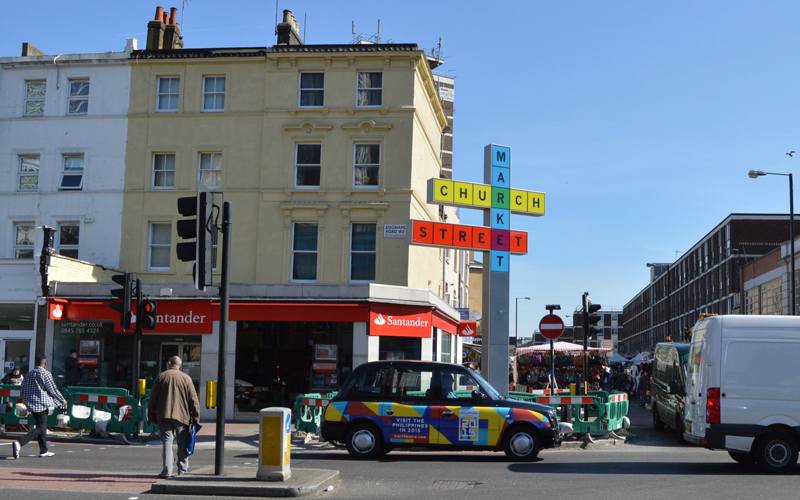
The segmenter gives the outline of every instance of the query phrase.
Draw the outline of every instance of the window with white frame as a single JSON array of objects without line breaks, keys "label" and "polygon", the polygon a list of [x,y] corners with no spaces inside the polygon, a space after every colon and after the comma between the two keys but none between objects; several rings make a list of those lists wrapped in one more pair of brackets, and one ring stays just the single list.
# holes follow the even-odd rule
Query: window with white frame
[{"label": "window with white frame", "polygon": [[782,299],[782,278],[779,277],[761,285],[761,315],[779,315],[783,314]]},{"label": "window with white frame", "polygon": [[297,144],[296,149],[296,174],[295,187],[319,187],[321,175],[321,144]]},{"label": "window with white frame", "polygon": [[33,223],[29,222],[21,222],[14,225],[15,232],[14,249],[14,258],[19,259],[33,259],[34,236],[35,228]]},{"label": "window with white frame", "polygon": [[160,77],[158,81],[157,99],[156,110],[159,112],[178,112],[180,77]]},{"label": "window with white frame", "polygon": [[378,187],[379,183],[380,151],[380,144],[356,144],[354,156],[354,187]]},{"label": "window with white frame", "polygon": [[18,186],[18,191],[34,191],[38,189],[38,181],[40,162],[40,155],[21,155],[19,159]]},{"label": "window with white frame", "polygon": [[80,224],[77,222],[65,222],[59,224],[56,250],[58,254],[67,257],[78,259],[79,249],[79,244]]},{"label": "window with white frame", "polygon": [[382,72],[358,72],[357,81],[357,106],[382,106]]},{"label": "window with white frame", "polygon": [[300,73],[300,89],[299,106],[304,107],[319,107],[323,106],[324,98],[324,73]]},{"label": "window with white frame", "polygon": [[172,189],[174,188],[175,163],[175,153],[155,153],[153,156],[153,173],[152,188],[157,190]]},{"label": "window with white frame", "polygon": [[317,258],[318,236],[318,224],[314,223],[295,223],[294,227],[292,260],[292,280],[299,281],[316,281],[317,277]]},{"label": "window with white frame", "polygon": [[84,79],[80,80],[70,80],[69,85],[68,115],[83,115],[88,113],[90,83],[88,79]]},{"label": "window with white frame", "polygon": [[35,81],[25,81],[25,89],[24,116],[43,116],[44,114],[46,87],[46,82],[43,80],[39,80]]},{"label": "window with white frame", "polygon": [[61,178],[59,185],[59,190],[82,190],[82,183],[84,167],[84,155],[80,154],[74,155],[63,155],[63,168]]},{"label": "window with white frame", "polygon": [[226,77],[222,76],[213,76],[209,77],[204,77],[203,92],[203,112],[220,112],[224,111],[225,90],[225,83]]},{"label": "window with white frame", "polygon": [[351,244],[350,281],[374,281],[376,268],[376,224],[372,223],[354,223],[351,227]]},{"label": "window with white frame", "polygon": [[150,223],[149,242],[148,270],[169,270],[170,266],[171,244],[171,223]]},{"label": "window with white frame", "polygon": [[744,314],[749,315],[759,315],[761,310],[760,304],[760,300],[759,287],[757,286],[744,291],[745,293],[745,310]]},{"label": "window with white frame", "polygon": [[219,189],[221,186],[221,163],[222,153],[201,153],[199,157],[199,174],[198,179],[199,183],[210,189]]}]

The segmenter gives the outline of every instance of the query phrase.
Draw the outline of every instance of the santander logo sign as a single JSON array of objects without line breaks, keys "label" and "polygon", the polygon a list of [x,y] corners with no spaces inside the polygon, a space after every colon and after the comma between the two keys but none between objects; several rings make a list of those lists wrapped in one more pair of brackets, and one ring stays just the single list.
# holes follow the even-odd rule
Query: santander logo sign
[{"label": "santander logo sign", "polygon": [[61,305],[60,304],[56,304],[54,305],[52,313],[53,319],[59,319],[62,317],[63,313],[63,309]]},{"label": "santander logo sign", "polygon": [[432,336],[432,324],[431,309],[423,307],[399,305],[373,304],[370,311],[370,335],[426,338]]}]

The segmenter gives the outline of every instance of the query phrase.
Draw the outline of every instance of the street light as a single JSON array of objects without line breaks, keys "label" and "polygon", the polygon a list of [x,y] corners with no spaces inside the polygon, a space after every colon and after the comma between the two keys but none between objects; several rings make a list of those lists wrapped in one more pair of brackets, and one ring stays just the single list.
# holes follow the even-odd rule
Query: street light
[{"label": "street light", "polygon": [[795,255],[794,232],[793,227],[794,223],[793,202],[793,178],[791,173],[787,174],[781,173],[772,173],[759,170],[750,170],[748,174],[750,178],[756,178],[767,175],[775,175],[788,176],[789,180],[789,193],[790,209],[789,213],[790,217],[790,238],[791,260],[791,283],[790,287],[791,301],[791,314],[796,316],[795,282]]},{"label": "street light", "polygon": [[[518,338],[518,302],[520,299],[527,300],[531,300],[531,298],[529,297],[520,297],[515,299],[515,305],[516,303],[515,310],[515,344],[514,342],[515,347],[517,346]],[[534,345],[535,343],[535,338],[534,340]]]}]

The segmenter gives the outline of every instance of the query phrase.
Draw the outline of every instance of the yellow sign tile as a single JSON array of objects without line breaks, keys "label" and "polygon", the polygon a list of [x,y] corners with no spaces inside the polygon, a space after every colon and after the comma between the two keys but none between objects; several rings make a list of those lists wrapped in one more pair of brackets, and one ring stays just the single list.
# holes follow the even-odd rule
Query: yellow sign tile
[{"label": "yellow sign tile", "polygon": [[453,192],[454,193],[453,185],[453,181],[442,179],[434,179],[434,202],[445,202],[452,203],[454,200]]},{"label": "yellow sign tile", "polygon": [[545,215],[545,193],[535,192],[527,192],[528,196],[527,211],[530,213]]},{"label": "yellow sign tile", "polygon": [[473,184],[469,183],[459,182],[454,182],[453,185],[453,200],[455,203],[471,205],[473,201]]},{"label": "yellow sign tile", "polygon": [[472,204],[476,206],[487,207],[492,207],[492,190],[491,186],[488,186],[475,184],[473,187],[473,197]]},{"label": "yellow sign tile", "polygon": [[510,210],[520,212],[527,212],[528,202],[528,194],[526,191],[511,189],[510,194]]}]

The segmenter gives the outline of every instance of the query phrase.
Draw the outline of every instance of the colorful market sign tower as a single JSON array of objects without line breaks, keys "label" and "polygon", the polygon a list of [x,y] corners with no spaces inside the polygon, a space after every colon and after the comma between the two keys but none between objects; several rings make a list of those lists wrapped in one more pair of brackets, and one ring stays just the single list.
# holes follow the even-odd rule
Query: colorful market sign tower
[{"label": "colorful market sign tower", "polygon": [[510,213],[532,216],[545,216],[545,193],[511,189],[511,147],[489,144],[484,149],[484,184],[475,184],[436,178],[428,181],[428,203],[484,210],[484,227],[460,225],[416,220],[409,221],[407,239],[409,244],[479,251],[484,251],[483,264],[482,360],[481,367],[482,375],[497,389],[506,394],[508,385],[509,307],[509,258],[511,254],[527,255],[528,243],[528,233],[510,230]]}]

